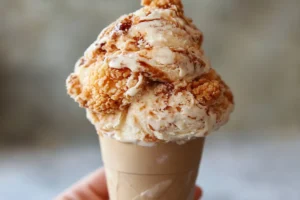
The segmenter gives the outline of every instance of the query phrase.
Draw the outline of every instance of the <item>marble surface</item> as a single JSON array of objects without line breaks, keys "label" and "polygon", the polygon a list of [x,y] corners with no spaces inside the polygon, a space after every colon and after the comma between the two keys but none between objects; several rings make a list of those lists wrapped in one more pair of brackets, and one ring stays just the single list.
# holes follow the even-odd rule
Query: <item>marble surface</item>
[{"label": "marble surface", "polygon": [[[197,183],[203,187],[205,192],[204,200],[280,200],[284,199],[293,200],[300,200],[300,166],[299,153],[300,147],[299,138],[291,139],[287,140],[283,139],[269,140],[245,139],[241,140],[213,139],[208,138],[203,158],[199,177]],[[0,175],[0,199],[14,200],[19,198],[34,200],[52,199],[55,195],[86,174],[102,165],[99,149],[96,142],[89,146],[82,145],[65,147],[59,145],[55,148],[22,148],[1,150]]]}]

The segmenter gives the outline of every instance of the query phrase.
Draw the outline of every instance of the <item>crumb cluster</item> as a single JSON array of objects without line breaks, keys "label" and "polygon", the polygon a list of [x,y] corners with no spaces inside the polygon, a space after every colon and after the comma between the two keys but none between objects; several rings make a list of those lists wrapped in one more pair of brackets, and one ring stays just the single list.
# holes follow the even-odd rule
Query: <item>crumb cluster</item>
[{"label": "crumb cluster", "polygon": [[234,103],[233,101],[233,97],[232,93],[230,89],[221,78],[215,71],[216,70],[211,69],[209,72],[196,79],[188,85],[188,89],[195,97],[200,104],[204,106],[207,106],[209,110],[213,110],[217,115],[217,119],[220,119],[223,113],[228,107]]},{"label": "crumb cluster", "polygon": [[75,100],[79,103],[81,107],[87,108],[91,110],[96,113],[104,112],[107,113],[112,113],[118,110],[124,110],[130,103],[131,96],[124,95],[128,89],[135,86],[137,84],[139,74],[133,73],[128,69],[115,69],[107,67],[94,71],[90,73],[89,83],[85,86],[85,90],[81,93],[81,86],[77,75],[72,74],[68,80],[69,85],[68,89],[68,93],[73,97],[81,97]]},{"label": "crumb cluster", "polygon": [[142,5],[147,6],[152,6],[167,9],[165,8],[170,8],[171,5],[176,5],[178,8],[183,9],[183,6],[181,0],[142,0]]}]

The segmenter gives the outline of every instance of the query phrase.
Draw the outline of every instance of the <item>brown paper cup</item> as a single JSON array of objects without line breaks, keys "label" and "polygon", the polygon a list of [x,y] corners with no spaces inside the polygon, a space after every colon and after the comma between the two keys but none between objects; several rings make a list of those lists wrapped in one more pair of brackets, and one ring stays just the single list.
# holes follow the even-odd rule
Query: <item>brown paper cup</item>
[{"label": "brown paper cup", "polygon": [[102,156],[106,171],[106,176],[109,190],[110,200],[192,200],[193,196],[195,183],[202,154],[205,139],[201,138],[179,145],[175,143],[159,144],[150,147],[137,145],[130,143],[123,143],[108,137],[100,136]]}]

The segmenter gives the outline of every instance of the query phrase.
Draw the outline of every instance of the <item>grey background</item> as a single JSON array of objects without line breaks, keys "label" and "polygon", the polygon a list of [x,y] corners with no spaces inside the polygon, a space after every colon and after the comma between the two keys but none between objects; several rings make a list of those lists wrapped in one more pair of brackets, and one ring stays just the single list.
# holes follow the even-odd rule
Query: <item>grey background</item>
[{"label": "grey background", "polygon": [[[184,0],[186,13],[205,34],[204,48],[214,67],[231,87],[235,95],[236,107],[229,124],[209,137],[198,182],[205,188],[205,199],[239,200],[300,199],[300,163],[299,159],[300,141],[300,0]],[[88,172],[101,165],[96,133],[85,117],[85,112],[67,96],[64,85],[66,77],[73,69],[74,64],[84,51],[94,40],[102,29],[121,15],[138,9],[141,1],[135,0],[12,0],[0,0],[0,124],[1,128],[0,153],[0,197],[7,199],[49,199]],[[22,190],[16,194],[15,189]]]}]

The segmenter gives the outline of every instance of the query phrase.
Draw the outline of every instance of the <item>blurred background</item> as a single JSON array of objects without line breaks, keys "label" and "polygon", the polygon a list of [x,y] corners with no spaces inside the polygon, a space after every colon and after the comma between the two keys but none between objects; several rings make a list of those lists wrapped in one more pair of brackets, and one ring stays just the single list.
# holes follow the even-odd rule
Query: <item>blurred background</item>
[{"label": "blurred background", "polygon": [[[300,0],[183,0],[186,13],[205,34],[204,48],[214,67],[231,87],[235,95],[236,107],[229,123],[217,133],[208,137],[198,182],[205,190],[204,200],[280,200],[285,199],[300,200],[300,162],[299,158],[300,142]],[[29,199],[34,200],[51,199],[58,193],[87,173],[102,165],[97,136],[94,129],[86,119],[84,110],[79,108],[66,94],[65,79],[73,69],[74,64],[84,51],[96,38],[102,29],[123,14],[132,12],[140,7],[140,0],[10,0],[0,0],[0,124],[1,128],[0,153],[0,199]]]}]

